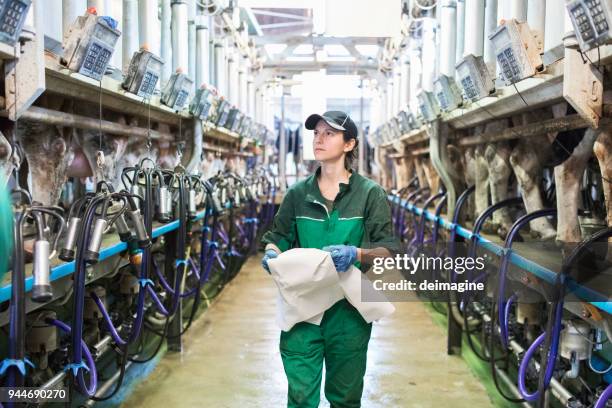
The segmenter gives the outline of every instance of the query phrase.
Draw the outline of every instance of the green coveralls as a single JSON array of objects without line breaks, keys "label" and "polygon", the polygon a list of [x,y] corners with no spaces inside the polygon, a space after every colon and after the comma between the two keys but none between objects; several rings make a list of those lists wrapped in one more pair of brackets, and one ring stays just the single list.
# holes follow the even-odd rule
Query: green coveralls
[{"label": "green coveralls", "polygon": [[9,259],[12,252],[13,236],[13,215],[10,196],[8,190],[5,186],[5,181],[2,175],[0,175],[0,283],[2,283],[5,273],[7,272]]},{"label": "green coveralls", "polygon": [[[372,324],[365,321],[359,313],[347,300],[343,298],[324,313],[320,326],[304,322],[299,323],[287,332],[281,331],[280,342],[280,351],[289,386],[288,393],[288,407],[319,407],[323,360],[326,368],[325,395],[332,408],[359,407],[363,388],[363,379],[366,368],[366,355]],[[295,184],[289,188],[275,217],[271,230],[264,234],[262,242],[276,245],[282,252],[294,248],[322,248],[328,245],[343,244],[364,248],[395,247],[397,242],[393,235],[390,207],[387,201],[387,195],[383,188],[374,182],[354,172],[350,176],[348,184],[341,183],[331,213],[326,207],[317,183],[320,167],[315,174]]]}]

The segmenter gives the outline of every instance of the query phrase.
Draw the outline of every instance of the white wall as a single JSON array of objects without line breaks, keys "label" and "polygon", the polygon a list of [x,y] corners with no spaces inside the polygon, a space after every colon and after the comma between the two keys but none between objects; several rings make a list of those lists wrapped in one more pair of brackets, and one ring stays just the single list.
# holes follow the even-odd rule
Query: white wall
[{"label": "white wall", "polygon": [[63,38],[62,15],[62,0],[44,0],[42,4],[43,6],[43,14],[45,17],[43,21],[43,25],[44,35],[54,39],[61,43]]},{"label": "white wall", "polygon": [[[331,87],[324,85],[327,77],[324,72],[316,71],[311,72],[305,72],[302,76],[303,82],[301,96],[303,118],[299,121],[303,122],[306,116],[316,112],[321,113],[327,111],[327,103],[326,99],[328,91],[332,91]],[[302,135],[303,147],[302,156],[304,160],[314,160],[314,152],[312,147],[313,141],[313,131],[307,130],[302,126]]]},{"label": "white wall", "polygon": [[[109,15],[118,22],[118,28],[122,36],[125,35],[123,27],[123,4],[122,0],[109,0],[109,9],[106,14]],[[122,69],[123,61],[123,42],[121,37],[117,41],[113,55],[111,60],[111,64],[117,68]]]}]

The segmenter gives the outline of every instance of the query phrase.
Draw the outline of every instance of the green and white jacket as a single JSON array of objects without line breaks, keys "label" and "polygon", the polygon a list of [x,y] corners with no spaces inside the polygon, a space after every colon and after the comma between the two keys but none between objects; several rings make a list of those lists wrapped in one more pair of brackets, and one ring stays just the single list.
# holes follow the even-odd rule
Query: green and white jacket
[{"label": "green and white jacket", "polygon": [[339,192],[333,203],[333,208],[331,213],[325,205],[325,201],[318,187],[317,179],[321,171],[320,166],[315,173],[307,178],[296,183],[289,188],[274,219],[271,229],[263,235],[262,240],[268,247],[274,245],[282,252],[294,248],[315,248],[320,249],[326,246],[340,244],[366,248],[384,247],[394,250],[399,246],[393,234],[391,213],[385,190],[375,182],[354,172],[350,175],[348,184],[340,183]]}]

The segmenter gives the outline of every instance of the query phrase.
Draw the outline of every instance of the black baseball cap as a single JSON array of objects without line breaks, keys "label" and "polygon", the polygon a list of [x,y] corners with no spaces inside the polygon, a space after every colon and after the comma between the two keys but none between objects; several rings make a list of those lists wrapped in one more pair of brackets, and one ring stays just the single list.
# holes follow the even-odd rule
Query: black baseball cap
[{"label": "black baseball cap", "polygon": [[353,121],[347,113],[340,111],[328,111],[322,114],[324,115],[312,114],[306,119],[305,124],[306,129],[310,130],[314,130],[319,120],[323,120],[332,128],[346,132],[348,137],[357,139],[358,135],[358,129]]}]

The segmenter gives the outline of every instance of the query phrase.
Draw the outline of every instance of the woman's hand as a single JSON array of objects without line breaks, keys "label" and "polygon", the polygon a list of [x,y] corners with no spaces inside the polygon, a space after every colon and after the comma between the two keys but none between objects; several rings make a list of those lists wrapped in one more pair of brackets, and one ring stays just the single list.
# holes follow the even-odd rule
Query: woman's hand
[{"label": "woman's hand", "polygon": [[267,249],[262,259],[261,263],[263,268],[270,274],[268,263],[269,260],[278,257],[278,252],[273,249]]},{"label": "woman's hand", "polygon": [[321,250],[330,252],[333,261],[336,269],[339,272],[344,272],[349,269],[350,266],[358,260],[358,248],[354,246],[346,245],[333,245],[325,247]]}]

